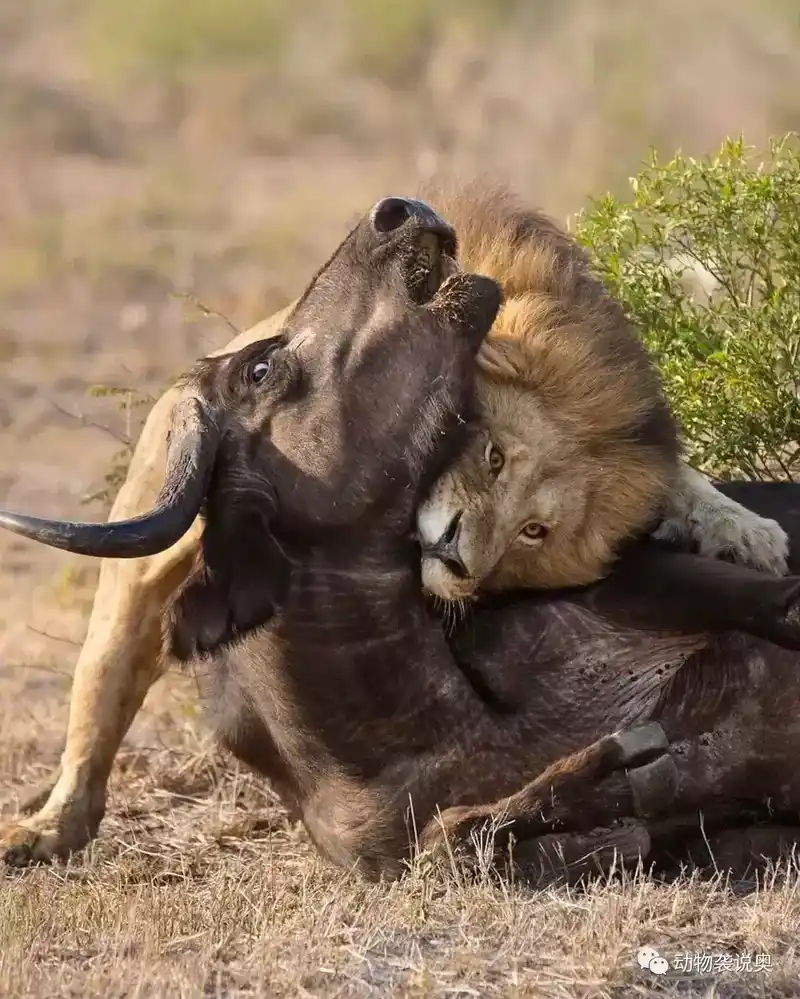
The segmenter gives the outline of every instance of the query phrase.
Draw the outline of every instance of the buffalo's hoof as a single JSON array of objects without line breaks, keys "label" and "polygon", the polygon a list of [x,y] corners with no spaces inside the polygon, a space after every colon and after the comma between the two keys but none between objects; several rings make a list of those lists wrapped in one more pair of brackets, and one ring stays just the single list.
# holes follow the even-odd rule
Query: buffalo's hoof
[{"label": "buffalo's hoof", "polygon": [[627,767],[640,766],[667,752],[669,748],[669,741],[661,725],[657,722],[647,722],[638,726],[616,732],[611,738],[615,745],[619,754],[618,766]]},{"label": "buffalo's hoof", "polygon": [[669,741],[661,725],[656,722],[648,722],[639,726],[618,732],[612,738],[619,754],[618,766],[625,769],[632,797],[634,814],[641,818],[647,818],[661,813],[673,803],[677,794],[679,777],[676,764],[669,752]]},{"label": "buffalo's hoof", "polygon": [[677,796],[679,779],[678,769],[672,756],[666,753],[647,763],[628,770],[627,776],[632,795],[634,811],[639,818],[648,818],[661,813],[671,806]]}]

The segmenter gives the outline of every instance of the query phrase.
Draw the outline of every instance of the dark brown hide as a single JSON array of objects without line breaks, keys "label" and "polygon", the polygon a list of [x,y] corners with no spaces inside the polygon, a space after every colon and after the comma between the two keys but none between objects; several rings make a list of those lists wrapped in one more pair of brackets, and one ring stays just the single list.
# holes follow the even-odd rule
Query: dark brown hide
[{"label": "dark brown hide", "polygon": [[[670,808],[669,842],[696,829],[697,807],[713,806],[717,828],[759,820],[775,801],[794,822],[800,794],[793,758],[799,748],[797,656],[740,633],[705,634],[744,612],[755,628],[783,630],[796,643],[792,622],[798,579],[769,580],[747,570],[644,548],[631,552],[616,581],[566,596],[509,595],[477,607],[448,643],[420,593],[417,554],[409,536],[412,512],[442,456],[458,443],[458,426],[470,409],[474,352],[498,308],[495,286],[464,274],[448,280],[430,304],[415,302],[406,249],[436,227],[413,206],[401,220],[396,243],[371,218],[363,221],[319,275],[291,318],[279,346],[254,345],[238,355],[200,364],[190,382],[219,427],[220,443],[207,501],[203,558],[173,607],[167,636],[180,659],[204,652],[219,737],[235,754],[272,780],[325,856],[373,875],[397,872],[415,838],[430,846],[440,842],[442,826],[457,839],[491,813],[507,812],[534,868],[553,853],[552,834],[576,861],[590,843],[637,856],[659,842],[659,813]],[[703,616],[696,602],[719,586],[726,595]],[[670,757],[659,725],[636,726],[658,718],[674,748]],[[660,593],[661,571],[671,578],[670,588]]]}]

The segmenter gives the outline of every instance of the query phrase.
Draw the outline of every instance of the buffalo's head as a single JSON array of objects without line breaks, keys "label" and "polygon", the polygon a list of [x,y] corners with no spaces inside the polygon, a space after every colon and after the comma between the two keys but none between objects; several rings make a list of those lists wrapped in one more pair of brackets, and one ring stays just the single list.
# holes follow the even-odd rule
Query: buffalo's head
[{"label": "buffalo's head", "polygon": [[436,455],[445,456],[471,406],[475,354],[500,308],[500,288],[491,280],[457,271],[455,232],[427,204],[403,198],[385,198],[360,221],[310,283],[277,337],[252,344],[238,352],[203,360],[183,379],[181,400],[174,409],[165,484],[154,511],[132,520],[105,524],[81,524],[0,512],[0,526],[56,547],[101,557],[141,557],[163,550],[181,538],[204,508],[207,515],[206,537],[212,525],[228,525],[255,558],[259,541],[273,532],[314,542],[376,525],[390,531],[408,528],[423,484],[441,469]]}]

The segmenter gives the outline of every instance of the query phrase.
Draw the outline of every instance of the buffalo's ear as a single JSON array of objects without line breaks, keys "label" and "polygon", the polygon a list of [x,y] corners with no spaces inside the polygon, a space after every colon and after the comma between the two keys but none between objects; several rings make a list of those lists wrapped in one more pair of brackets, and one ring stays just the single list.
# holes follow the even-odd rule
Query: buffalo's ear
[{"label": "buffalo's ear", "polygon": [[288,559],[269,531],[262,514],[231,508],[223,516],[206,522],[202,543],[202,548],[194,569],[171,603],[165,623],[165,650],[181,661],[212,652],[217,648],[244,636],[269,622],[288,591],[290,572]]},{"label": "buffalo's ear", "polygon": [[530,352],[526,353],[523,345],[517,338],[501,335],[496,335],[484,342],[478,355],[478,369],[495,380],[502,381],[530,380],[531,361]]},{"label": "buffalo's ear", "polygon": [[477,348],[490,331],[502,304],[503,298],[500,285],[492,279],[484,276],[465,272],[459,272],[446,279],[427,307],[458,334],[469,338]]}]

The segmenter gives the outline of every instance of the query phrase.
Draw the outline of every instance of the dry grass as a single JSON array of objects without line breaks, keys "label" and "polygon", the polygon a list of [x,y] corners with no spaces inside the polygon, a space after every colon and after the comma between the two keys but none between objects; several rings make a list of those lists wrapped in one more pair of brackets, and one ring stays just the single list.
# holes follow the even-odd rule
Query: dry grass
[{"label": "dry grass", "polygon": [[[416,0],[395,6],[358,0],[256,1],[204,2],[32,0],[0,8],[0,503],[35,511],[87,516],[81,498],[97,489],[130,428],[109,399],[87,397],[90,385],[133,385],[149,391],[230,335],[224,322],[190,320],[176,291],[189,290],[243,327],[294,296],[353,216],[382,194],[408,192],[432,169],[494,172],[559,216],[579,207],[587,193],[622,185],[653,142],[664,150],[706,151],[740,129],[754,144],[797,124],[800,88],[796,7],[782,0],[621,1],[610,8],[590,0],[570,4]],[[0,874],[0,996],[190,995],[629,996],[651,992],[654,982],[633,963],[635,947],[770,953],[773,972],[725,978],[715,996],[792,995],[800,973],[793,942],[800,919],[796,872],[790,870],[745,897],[718,883],[657,884],[642,877],[594,885],[586,892],[530,894],[487,877],[466,885],[450,874],[416,869],[398,886],[366,886],[321,864],[269,796],[207,752],[188,681],[172,676],[152,694],[125,745],[99,844],[68,867]],[[53,771],[61,748],[72,664],[83,636],[97,570],[93,563],[4,536],[0,541],[0,806],[11,812],[23,792]],[[663,986],[666,995],[708,994],[709,980]]]},{"label": "dry grass", "polygon": [[765,953],[772,959],[769,972],[673,973],[657,989],[662,995],[794,996],[800,969],[795,930],[800,920],[800,871],[789,864],[746,892],[721,880],[659,884],[640,874],[594,882],[584,891],[549,890],[534,893],[483,874],[468,880],[456,871],[412,870],[399,884],[370,886],[317,860],[301,831],[289,825],[272,797],[247,776],[230,770],[211,752],[164,750],[123,756],[102,839],[84,857],[62,867],[5,875],[0,886],[0,994],[9,999],[25,996],[361,996],[627,996],[651,994],[655,979],[635,965],[636,948],[647,943],[667,956],[686,951],[710,954]]},{"label": "dry grass", "polygon": [[[667,996],[795,996],[800,970],[796,928],[800,920],[800,868],[792,860],[752,881],[735,884],[692,876],[661,883],[640,872],[596,881],[586,889],[532,891],[483,871],[469,877],[458,869],[417,866],[395,885],[370,885],[319,860],[300,827],[292,825],[268,789],[211,749],[190,676],[172,673],[152,690],[114,769],[108,811],[98,842],[69,864],[20,872],[0,871],[0,995],[5,997],[240,996],[599,997],[659,994]],[[48,778],[57,764],[70,676],[63,663],[75,653],[64,613],[57,628],[53,619],[28,634],[40,661],[0,673],[0,810],[12,813],[24,796]],[[769,954],[770,971],[675,974],[658,982],[634,963],[641,945],[655,946],[663,954]],[[71,576],[69,590],[82,599],[91,592],[93,579]]]}]

